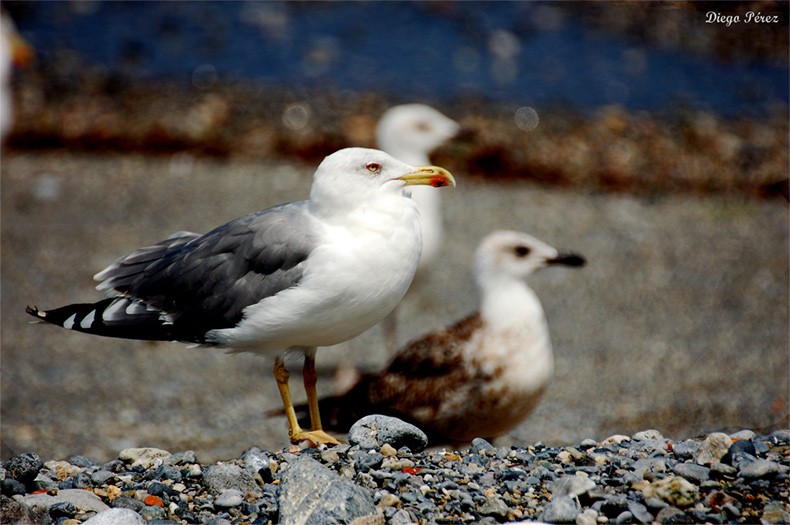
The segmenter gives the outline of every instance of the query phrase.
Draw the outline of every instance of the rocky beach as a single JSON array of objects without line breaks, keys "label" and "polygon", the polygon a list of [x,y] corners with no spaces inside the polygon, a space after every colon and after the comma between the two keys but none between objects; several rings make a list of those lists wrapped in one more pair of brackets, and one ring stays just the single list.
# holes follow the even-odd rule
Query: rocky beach
[{"label": "rocky beach", "polygon": [[574,523],[584,525],[607,523],[675,524],[688,523],[788,523],[790,519],[790,430],[780,430],[764,436],[745,429],[732,435],[717,433],[675,442],[655,430],[640,431],[631,436],[613,435],[599,442],[590,438],[565,447],[551,447],[539,442],[528,446],[497,447],[479,438],[463,450],[425,449],[427,438],[417,428],[394,419],[371,415],[358,422],[349,432],[349,443],[331,448],[301,449],[297,446],[274,452],[252,447],[238,458],[212,464],[202,463],[193,450],[175,453],[153,448],[126,449],[110,462],[102,463],[80,455],[63,460],[45,460],[31,453],[17,455],[1,464],[0,517],[4,523],[39,523],[108,525],[197,523],[224,524],[250,523],[397,524],[481,523]]},{"label": "rocky beach", "polygon": [[[500,3],[501,10],[479,18],[469,4],[413,3],[409,23],[430,22],[450,58],[419,74],[461,79],[450,95],[440,83],[400,84],[401,92],[376,89],[376,68],[353,43],[379,42],[363,29],[353,41],[342,37],[347,6],[337,8],[323,38],[294,40],[277,28],[313,23],[309,5],[195,3],[181,13],[170,3],[148,3],[152,34],[117,31],[105,57],[87,29],[126,20],[133,4],[10,3],[23,33],[39,46],[37,62],[13,73],[15,125],[3,146],[0,170],[1,285],[0,522],[57,524],[212,523],[553,523],[790,523],[790,226],[788,202],[787,33],[787,3],[740,2],[718,6],[721,21],[751,11],[778,17],[778,23],[706,23],[703,4],[674,5]],[[442,191],[446,236],[439,263],[416,281],[399,308],[398,345],[456,321],[477,308],[471,256],[479,240],[496,228],[527,232],[560,249],[581,253],[589,264],[578,271],[546,270],[528,279],[544,306],[554,349],[554,376],[535,412],[510,434],[456,449],[430,447],[418,429],[390,419],[362,422],[340,447],[314,449],[288,445],[285,419],[268,414],[281,405],[268,359],[177,344],[106,339],[30,323],[25,306],[45,308],[100,299],[91,276],[122,255],[183,230],[202,232],[247,213],[306,197],[313,171],[324,156],[344,146],[374,146],[376,119],[393,103],[427,102],[462,124],[463,134],[436,151],[430,161],[451,170],[459,185]],[[340,393],[357,371],[380,371],[391,358],[379,326],[345,344],[318,351],[319,394]],[[261,77],[227,74],[260,38],[273,51],[262,59],[284,62]],[[353,58],[352,76],[368,71],[358,90],[328,80],[345,63],[340,57]],[[405,22],[391,4],[372,2],[365,8],[393,15],[393,28]],[[189,53],[193,35],[204,35],[208,44]],[[167,75],[151,70],[183,67],[192,73]],[[283,61],[296,55],[302,78]],[[591,68],[580,84],[574,73]],[[296,379],[301,362],[288,363]],[[162,49],[139,43],[162,40]]]}]

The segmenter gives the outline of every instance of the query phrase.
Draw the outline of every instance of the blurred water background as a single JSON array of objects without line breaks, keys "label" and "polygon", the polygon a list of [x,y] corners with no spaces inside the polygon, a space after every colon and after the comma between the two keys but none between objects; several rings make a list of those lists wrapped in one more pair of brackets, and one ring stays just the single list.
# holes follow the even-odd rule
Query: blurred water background
[{"label": "blurred water background", "polygon": [[[265,85],[382,92],[396,99],[425,98],[446,101],[461,97],[478,97],[527,105],[558,105],[582,110],[612,104],[639,110],[662,110],[678,105],[725,114],[762,115],[788,102],[787,66],[778,37],[765,54],[757,42],[743,43],[756,48],[739,56],[716,38],[723,23],[707,23],[708,13],[757,12],[765,5],[767,14],[786,13],[786,4],[723,5],[714,3],[653,5],[529,2],[134,2],[11,2],[19,16],[20,27],[42,60],[61,66],[103,68],[107,73],[136,80],[173,79],[204,88],[214,82],[249,80]],[[735,37],[769,39],[779,25],[750,23],[751,34],[743,34],[745,23],[727,28]]]}]

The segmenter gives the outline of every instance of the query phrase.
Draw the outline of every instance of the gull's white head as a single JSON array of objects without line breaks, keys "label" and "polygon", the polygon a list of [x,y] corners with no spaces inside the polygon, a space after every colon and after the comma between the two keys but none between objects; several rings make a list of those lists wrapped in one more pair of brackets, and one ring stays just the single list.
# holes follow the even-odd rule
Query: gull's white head
[{"label": "gull's white head", "polygon": [[447,170],[434,166],[411,166],[379,150],[363,148],[346,148],[327,156],[317,168],[310,196],[313,201],[318,203],[327,199],[336,203],[362,202],[378,195],[402,195],[404,185],[426,185],[434,187],[455,186],[455,180]]},{"label": "gull's white head", "polygon": [[378,147],[406,162],[421,163],[426,163],[428,159],[428,154],[456,135],[460,128],[458,123],[429,106],[421,104],[406,104],[392,107],[385,112],[380,119],[376,131]]},{"label": "gull's white head", "polygon": [[545,243],[527,234],[515,231],[499,230],[492,233],[485,237],[478,247],[476,254],[476,272],[479,277],[484,276],[495,278],[508,277],[522,279],[540,269],[550,265],[564,265],[574,267],[583,266],[586,262],[584,258],[578,255],[569,253],[561,253],[556,249]]}]

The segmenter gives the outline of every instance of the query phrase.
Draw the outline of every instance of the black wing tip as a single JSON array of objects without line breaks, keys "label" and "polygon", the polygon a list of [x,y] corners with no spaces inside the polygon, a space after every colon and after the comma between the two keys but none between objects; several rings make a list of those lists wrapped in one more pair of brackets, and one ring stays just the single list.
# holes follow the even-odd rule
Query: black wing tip
[{"label": "black wing tip", "polygon": [[25,309],[26,313],[40,319],[44,318],[46,315],[46,313],[39,310],[37,306],[32,306],[28,305]]}]

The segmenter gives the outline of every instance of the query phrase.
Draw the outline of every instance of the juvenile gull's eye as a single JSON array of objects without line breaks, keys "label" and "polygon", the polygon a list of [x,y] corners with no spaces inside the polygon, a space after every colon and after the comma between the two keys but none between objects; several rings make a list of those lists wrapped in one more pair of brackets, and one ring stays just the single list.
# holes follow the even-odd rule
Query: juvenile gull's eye
[{"label": "juvenile gull's eye", "polygon": [[367,164],[366,165],[366,169],[372,173],[379,174],[382,168],[380,164],[375,162],[371,162]]},{"label": "juvenile gull's eye", "polygon": [[521,245],[514,248],[514,253],[519,257],[523,257],[527,256],[530,252],[530,248]]}]

